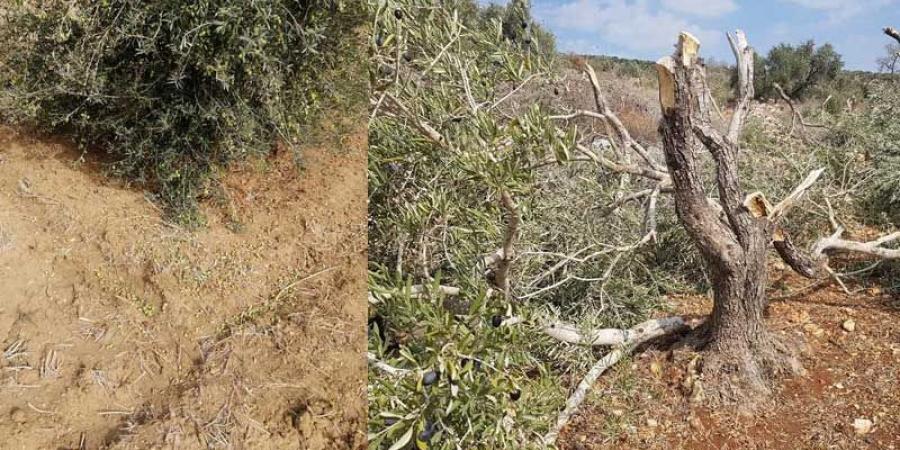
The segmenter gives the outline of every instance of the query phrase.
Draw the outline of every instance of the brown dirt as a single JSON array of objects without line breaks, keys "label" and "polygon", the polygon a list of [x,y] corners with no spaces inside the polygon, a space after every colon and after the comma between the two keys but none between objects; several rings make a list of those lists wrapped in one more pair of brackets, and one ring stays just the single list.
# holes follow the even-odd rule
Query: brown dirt
[{"label": "brown dirt", "polygon": [[[637,354],[632,361],[620,363],[596,384],[588,401],[560,439],[561,448],[569,450],[614,448],[679,449],[900,449],[900,298],[887,296],[876,286],[848,296],[837,286],[829,285],[803,291],[810,283],[777,266],[774,270],[773,283],[780,291],[773,291],[768,320],[770,329],[785,338],[804,342],[803,363],[807,374],[783,380],[773,396],[751,412],[737,405],[712,409],[701,396],[691,383],[691,362],[698,355],[661,344]],[[711,311],[711,301],[702,295],[672,299],[675,312],[696,318]],[[852,427],[855,419],[869,419],[875,424],[870,433],[858,434]],[[842,325],[848,319],[855,321],[855,329],[847,332]],[[799,295],[777,298],[798,291]]]},{"label": "brown dirt", "polygon": [[220,176],[223,188],[203,205],[209,226],[190,232],[161,221],[159,210],[140,192],[103,177],[96,161],[79,162],[79,154],[64,144],[25,137],[4,129],[0,134],[0,352],[0,449],[302,448],[315,449],[364,449],[366,418],[364,336],[366,265],[365,210],[366,130],[358,130],[345,139],[345,150],[305,149],[303,154],[306,170],[297,172],[288,153],[234,167]]}]

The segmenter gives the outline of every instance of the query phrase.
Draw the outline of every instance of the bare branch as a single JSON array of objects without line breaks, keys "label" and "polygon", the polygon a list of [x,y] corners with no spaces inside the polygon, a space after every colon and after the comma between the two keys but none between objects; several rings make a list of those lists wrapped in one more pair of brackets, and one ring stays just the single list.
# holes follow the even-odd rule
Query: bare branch
[{"label": "bare branch", "polygon": [[592,151],[581,144],[576,144],[576,148],[581,152],[593,156],[598,163],[605,168],[611,171],[619,173],[626,173],[652,179],[658,181],[669,181],[670,177],[665,171],[646,167],[642,167],[635,164],[622,163],[610,160]]},{"label": "bare branch", "polygon": [[586,110],[577,110],[568,114],[562,115],[558,115],[548,116],[552,120],[571,120],[580,117],[587,117],[604,120],[608,117],[600,113],[592,111]]},{"label": "bare branch", "polygon": [[738,75],[738,103],[736,107],[726,136],[729,141],[733,144],[737,144],[744,121],[749,112],[754,92],[753,80],[754,62],[753,63],[754,55],[753,50],[749,45],[743,30],[736,30],[734,35],[727,33],[728,41],[736,60]]},{"label": "bare branch", "polygon": [[806,122],[800,111],[796,108],[793,102],[778,83],[774,83],[773,85],[781,97],[788,105],[792,113],[791,128],[788,135],[792,135],[795,128],[795,124],[798,120],[803,127],[828,128],[823,124],[814,124]]},{"label": "bare branch", "polygon": [[416,114],[409,109],[398,99],[392,95],[387,94],[386,98],[396,105],[407,117],[423,135],[436,144],[444,148],[448,148],[447,142],[443,135],[442,135],[426,121],[422,119]]},{"label": "bare branch", "polygon": [[628,333],[628,338],[618,347],[607,354],[594,365],[581,381],[574,392],[567,400],[565,408],[559,414],[555,425],[544,437],[545,445],[550,446],[554,445],[559,434],[566,425],[582,403],[600,375],[641,344],[658,337],[683,330],[687,326],[679,316],[670,318],[653,320],[642,323],[621,333]]},{"label": "bare branch", "polygon": [[611,125],[623,145],[636,153],[653,169],[657,171],[665,171],[664,167],[655,162],[643,146],[634,140],[627,129],[621,121],[609,107],[602,93],[595,71],[589,64],[585,64],[584,69],[588,76],[593,90],[596,105],[598,112],[602,114],[607,122]]},{"label": "bare branch", "polygon": [[807,190],[815,183],[825,170],[825,168],[821,168],[816,170],[811,171],[803,181],[785,198],[774,207],[769,215],[770,220],[774,221],[785,214],[805,192]]},{"label": "bare branch", "polygon": [[574,325],[561,322],[551,322],[543,327],[544,333],[557,340],[571,344],[591,346],[617,346],[626,344],[638,338],[640,333],[651,333],[657,330],[683,326],[685,321],[680,317],[671,317],[667,318],[650,320],[630,329],[606,328],[582,332]]},{"label": "bare branch", "polygon": [[830,274],[843,285],[838,276],[828,265],[828,253],[841,252],[851,252],[860,253],[884,259],[900,259],[900,248],[883,247],[887,244],[900,239],[900,231],[885,235],[874,240],[866,242],[847,240],[840,237],[845,232],[841,226],[831,235],[820,239],[814,243],[811,251],[808,255],[797,248],[792,242],[786,231],[780,228],[776,229],[773,244],[781,257],[790,267],[803,276],[810,278],[823,278]]},{"label": "bare branch", "polygon": [[883,247],[884,245],[900,239],[900,231],[889,234],[868,242],[863,242],[847,240],[840,238],[843,233],[843,229],[839,228],[835,233],[828,237],[822,238],[813,245],[812,253],[815,258],[823,255],[827,252],[839,251],[854,252],[866,254],[886,259],[896,259],[900,258],[900,248],[895,249]]},{"label": "bare branch", "polygon": [[511,195],[506,191],[502,191],[501,194],[500,204],[506,213],[507,221],[502,250],[502,256],[497,262],[497,266],[494,275],[495,285],[504,292],[505,295],[509,296],[509,272],[512,261],[514,257],[515,245],[517,239],[519,226],[521,220],[518,208]]}]

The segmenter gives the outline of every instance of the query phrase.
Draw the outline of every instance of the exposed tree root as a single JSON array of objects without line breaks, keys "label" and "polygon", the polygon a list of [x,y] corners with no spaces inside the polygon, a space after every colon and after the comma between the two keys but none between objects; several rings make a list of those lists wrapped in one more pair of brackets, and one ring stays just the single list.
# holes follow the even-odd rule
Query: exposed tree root
[{"label": "exposed tree root", "polygon": [[800,348],[799,343],[789,341],[770,333],[756,336],[750,343],[737,339],[710,341],[708,327],[705,325],[700,327],[683,341],[683,345],[699,353],[699,363],[696,368],[696,373],[690,374],[685,386],[694,401],[703,401],[713,406],[728,405],[751,411],[764,404],[771,395],[777,381],[786,377],[805,373],[799,358]]}]

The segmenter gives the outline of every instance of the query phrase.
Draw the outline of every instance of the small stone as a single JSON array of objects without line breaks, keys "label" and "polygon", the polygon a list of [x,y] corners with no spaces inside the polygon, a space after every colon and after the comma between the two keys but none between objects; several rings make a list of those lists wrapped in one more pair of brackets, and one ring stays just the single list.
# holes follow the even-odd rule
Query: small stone
[{"label": "small stone", "polygon": [[647,426],[651,428],[654,428],[658,426],[658,421],[654,419],[647,419],[646,422]]},{"label": "small stone", "polygon": [[13,408],[10,412],[10,417],[13,422],[18,424],[22,424],[26,422],[27,418],[26,413],[22,409],[18,408]]},{"label": "small stone", "polygon": [[621,417],[624,415],[625,411],[621,409],[614,409],[611,411],[612,415],[613,415],[617,417]]},{"label": "small stone", "polygon": [[844,385],[843,384],[839,382],[839,383],[834,384],[834,387],[838,389],[844,389]]},{"label": "small stone", "polygon": [[845,331],[850,332],[851,332],[855,331],[855,327],[856,325],[854,320],[852,319],[847,319],[842,323],[842,327]]},{"label": "small stone", "polygon": [[863,418],[856,418],[853,423],[853,427],[856,433],[862,435],[867,434],[871,432],[873,426],[873,422],[871,420]]}]

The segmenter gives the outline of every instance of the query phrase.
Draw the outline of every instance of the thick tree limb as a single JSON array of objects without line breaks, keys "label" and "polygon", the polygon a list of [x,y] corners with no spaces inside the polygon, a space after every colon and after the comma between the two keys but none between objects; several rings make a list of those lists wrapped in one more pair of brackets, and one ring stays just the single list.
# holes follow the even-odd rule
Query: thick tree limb
[{"label": "thick tree limb", "polygon": [[553,428],[544,437],[544,443],[549,446],[555,444],[557,438],[562,429],[566,426],[585,398],[587,394],[601,374],[618,362],[621,358],[630,353],[638,346],[652,339],[684,329],[686,325],[682,319],[678,317],[647,321],[621,333],[627,333],[628,337],[621,344],[598,361],[583,378],[567,401],[565,408],[561,411]]},{"label": "thick tree limb", "polygon": [[582,332],[576,326],[561,322],[551,322],[543,327],[543,332],[557,340],[571,344],[591,346],[616,346],[626,344],[636,339],[643,333],[655,333],[659,330],[671,330],[684,326],[684,320],[680,317],[669,317],[665,318],[650,320],[630,329],[607,328]]},{"label": "thick tree limb", "polygon": [[899,44],[900,42],[900,31],[892,27],[886,27],[882,30],[886,35],[895,39]]},{"label": "thick tree limb", "polygon": [[791,239],[786,230],[779,227],[776,230],[773,237],[773,245],[782,260],[797,273],[805,277],[812,279],[818,279],[823,278],[826,272],[824,268],[827,261],[820,258],[814,258],[797,248]]},{"label": "thick tree limb", "polygon": [[[680,33],[676,55],[660,59],[656,64],[660,89],[660,102],[662,113],[661,130],[666,161],[675,189],[674,194],[678,215],[688,232],[696,242],[703,254],[718,258],[732,248],[737,248],[737,236],[731,228],[719,220],[719,211],[712,207],[706,196],[698,165],[696,151],[700,146],[696,141],[693,107],[696,94],[693,88],[696,82],[703,81],[697,79],[697,73],[701,68],[697,67],[699,41],[688,33]],[[730,190],[719,196],[722,207],[730,221],[740,204],[741,199],[735,199]],[[728,263],[723,258],[718,264]]]},{"label": "thick tree limb", "polygon": [[733,145],[738,142],[739,135],[743,127],[743,123],[749,112],[754,93],[753,79],[754,73],[753,50],[749,45],[744,32],[737,29],[734,35],[728,33],[726,34],[737,64],[738,80],[738,92],[739,100],[734,112],[727,134],[728,139]]}]

